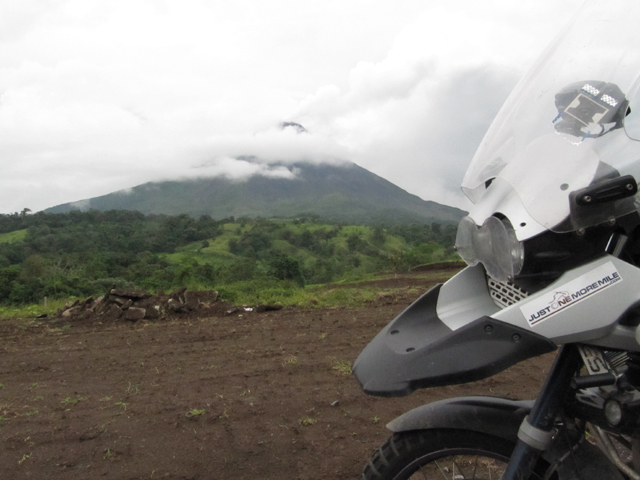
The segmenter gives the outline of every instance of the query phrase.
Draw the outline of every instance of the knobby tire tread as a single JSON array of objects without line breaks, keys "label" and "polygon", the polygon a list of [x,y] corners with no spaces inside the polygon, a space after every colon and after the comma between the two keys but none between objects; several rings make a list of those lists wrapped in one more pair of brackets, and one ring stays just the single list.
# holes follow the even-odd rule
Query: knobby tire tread
[{"label": "knobby tire tread", "polygon": [[477,432],[450,429],[440,430],[421,430],[397,433],[392,436],[380,447],[374,453],[366,465],[360,480],[394,480],[398,474],[408,465],[422,456],[431,453],[447,448],[476,448],[495,453],[508,458],[513,450],[514,444],[506,440]]}]

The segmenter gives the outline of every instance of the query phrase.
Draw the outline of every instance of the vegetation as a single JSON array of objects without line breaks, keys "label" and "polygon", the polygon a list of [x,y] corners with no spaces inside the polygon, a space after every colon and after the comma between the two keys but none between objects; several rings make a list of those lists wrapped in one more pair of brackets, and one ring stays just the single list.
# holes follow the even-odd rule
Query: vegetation
[{"label": "vegetation", "polygon": [[100,294],[112,286],[141,288],[153,292],[170,290],[185,286],[191,289],[218,288],[223,298],[232,301],[260,296],[261,302],[271,297],[279,299],[304,295],[304,286],[360,279],[379,272],[401,272],[422,264],[454,259],[452,247],[455,234],[453,225],[425,225],[362,226],[325,223],[313,216],[292,220],[238,219],[230,218],[215,220],[206,214],[196,219],[186,215],[144,215],[136,211],[114,211],[104,212],[94,211],[59,214],[48,213],[0,215],[0,304],[5,307],[40,302],[43,298],[56,299]]}]

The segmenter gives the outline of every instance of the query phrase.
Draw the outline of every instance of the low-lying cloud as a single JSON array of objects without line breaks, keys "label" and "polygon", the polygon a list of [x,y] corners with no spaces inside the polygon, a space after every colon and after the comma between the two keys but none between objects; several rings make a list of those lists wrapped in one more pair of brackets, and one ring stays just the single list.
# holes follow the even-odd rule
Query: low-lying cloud
[{"label": "low-lying cloud", "polygon": [[291,168],[281,165],[272,165],[267,162],[262,162],[251,159],[224,157],[219,157],[201,166],[190,171],[191,175],[182,176],[183,178],[222,177],[237,181],[242,181],[257,175],[264,176],[269,178],[294,179],[297,177],[297,172],[295,167]]}]

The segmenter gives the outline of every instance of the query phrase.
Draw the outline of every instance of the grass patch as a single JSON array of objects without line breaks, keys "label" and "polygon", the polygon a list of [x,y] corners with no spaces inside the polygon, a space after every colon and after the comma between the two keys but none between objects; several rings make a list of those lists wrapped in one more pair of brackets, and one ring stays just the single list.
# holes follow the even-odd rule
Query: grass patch
[{"label": "grass patch", "polygon": [[46,314],[50,316],[56,313],[59,309],[63,308],[70,299],[56,299],[47,301],[47,306],[40,304],[36,304],[17,306],[0,306],[0,318],[17,318],[28,317],[33,318],[40,315]]},{"label": "grass patch", "polygon": [[86,400],[86,398],[85,397],[77,396],[76,398],[66,397],[63,401],[62,399],[61,404],[66,405],[75,405],[82,401]]},{"label": "grass patch", "polygon": [[317,420],[313,418],[309,417],[304,417],[299,420],[298,423],[303,426],[309,426],[314,424],[317,423]]},{"label": "grass patch", "polygon": [[[218,290],[222,299],[238,305],[277,304],[285,306],[295,306],[325,308],[346,307],[350,308],[362,306],[378,299],[381,289],[373,285],[363,285],[362,282],[390,279],[394,278],[394,274],[375,275],[371,274],[363,274],[354,278],[331,284],[300,287],[292,281],[284,281],[271,278],[262,278],[220,286]],[[442,271],[434,270],[419,274],[415,277],[425,279],[436,283],[444,282],[456,273],[456,271]],[[396,290],[403,289],[385,289],[386,293],[392,294]],[[416,290],[416,296],[421,292]]]},{"label": "grass patch", "polygon": [[27,229],[22,229],[24,230],[19,230],[7,233],[0,234],[0,243],[13,243],[20,242],[24,240],[27,234]]},{"label": "grass patch", "polygon": [[204,414],[206,410],[202,409],[193,409],[189,411],[184,415],[188,418],[191,418],[199,416]]},{"label": "grass patch", "polygon": [[347,287],[339,288],[334,288],[326,290],[322,289],[317,289],[314,296],[312,289],[308,293],[304,306],[315,306],[321,308],[347,307],[351,308],[365,305],[368,303],[377,299],[378,289],[370,287],[359,287],[355,286],[352,288]]},{"label": "grass patch", "polygon": [[352,363],[348,361],[344,360],[339,360],[334,357],[332,359],[333,362],[332,369],[342,375],[351,375],[352,371]]},{"label": "grass patch", "polygon": [[277,303],[285,305],[295,305],[299,304],[301,295],[304,295],[305,290],[292,281],[279,280],[274,278],[263,278],[252,280],[237,282],[217,288],[221,298],[232,303],[250,305],[261,304],[273,304]]},{"label": "grass patch", "polygon": [[262,279],[235,283],[219,288],[220,297],[224,300],[240,305],[273,304],[279,304],[285,306],[295,306],[329,308],[342,306],[347,307],[361,306],[377,298],[378,289],[371,287],[364,287],[354,284],[353,288],[348,287],[328,288],[324,286],[309,286],[305,288],[299,287],[292,281],[282,281],[275,279]]}]

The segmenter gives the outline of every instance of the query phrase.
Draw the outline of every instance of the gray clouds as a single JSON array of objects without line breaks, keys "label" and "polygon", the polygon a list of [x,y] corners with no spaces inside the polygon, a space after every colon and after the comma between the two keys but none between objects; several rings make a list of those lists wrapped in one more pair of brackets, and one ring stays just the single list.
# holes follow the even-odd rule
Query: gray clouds
[{"label": "gray clouds", "polygon": [[525,2],[507,6],[499,2],[493,8],[486,3],[452,2],[445,5],[435,6],[423,12],[398,35],[385,58],[378,62],[360,62],[350,72],[348,88],[344,91],[334,85],[324,86],[302,102],[299,117],[310,129],[320,131],[351,150],[351,159],[421,197],[465,208],[466,204],[458,188],[465,170],[492,119],[525,68],[546,45],[555,32],[569,17],[569,9],[563,15],[550,4]]},{"label": "gray clouds", "polygon": [[[0,179],[0,212],[32,210],[124,189],[152,180],[223,174],[238,180],[252,174],[288,176],[291,172],[268,162],[323,161],[351,160],[426,199],[464,206],[457,189],[465,168],[493,115],[525,67],[580,3],[576,0],[557,6],[553,0],[513,2],[431,1],[400,0],[396,2],[337,1],[317,2],[291,0],[219,2],[163,0],[15,0],[0,5],[0,154],[4,173]],[[297,121],[309,129],[308,135],[277,127],[284,120]],[[262,163],[234,159],[241,155],[257,155]]]}]

